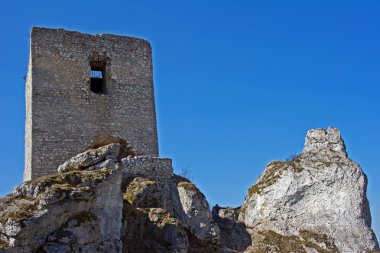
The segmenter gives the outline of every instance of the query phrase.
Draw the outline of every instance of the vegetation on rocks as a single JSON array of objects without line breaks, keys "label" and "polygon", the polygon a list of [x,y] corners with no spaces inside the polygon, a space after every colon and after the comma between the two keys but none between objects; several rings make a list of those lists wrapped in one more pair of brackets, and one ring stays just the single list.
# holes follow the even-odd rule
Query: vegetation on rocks
[{"label": "vegetation on rocks", "polygon": [[33,185],[45,188],[50,188],[54,187],[58,188],[75,187],[81,185],[87,185],[92,182],[97,183],[101,181],[104,177],[110,174],[110,170],[105,168],[105,169],[94,170],[90,171],[72,171],[64,173],[59,173],[42,177],[26,182],[25,185]]},{"label": "vegetation on rocks", "polygon": [[33,198],[21,198],[17,196],[7,196],[5,197],[0,199],[0,212],[1,214],[0,219],[0,223],[4,223],[9,219],[10,219],[16,222],[19,222],[28,218],[32,216],[33,212],[37,209],[38,204],[38,200]]},{"label": "vegetation on rocks", "polygon": [[[147,178],[141,177],[135,177],[132,182],[130,182],[126,188],[125,192],[123,194],[123,198],[129,202],[130,204],[134,204],[137,198],[141,201],[141,198],[145,189],[151,187],[156,186],[156,182]],[[152,203],[159,202],[158,200],[156,201],[152,198],[151,197],[149,201],[150,203],[150,207],[153,207]]]},{"label": "vegetation on rocks", "polygon": [[285,236],[277,233],[273,231],[260,231],[259,233],[263,238],[259,247],[253,249],[252,253],[266,253],[270,248],[271,252],[274,250],[280,252],[288,252],[307,253],[306,248],[313,249],[320,253],[334,253],[339,252],[333,241],[326,236],[327,235],[319,234],[309,231],[300,231],[300,237],[294,235],[290,236]]},{"label": "vegetation on rocks", "polygon": [[41,177],[27,182],[21,187],[28,186],[32,186],[33,189],[38,191],[39,193],[48,191],[55,192],[67,192],[75,190],[78,191],[85,191],[94,190],[89,186],[99,183],[105,177],[111,173],[109,169],[98,169],[100,170],[86,171],[72,171],[64,173],[59,173],[47,176]]},{"label": "vegetation on rocks", "polygon": [[174,175],[173,178],[174,181],[177,185],[177,187],[182,187],[188,190],[197,190],[196,186],[187,178],[183,176],[178,175]]},{"label": "vegetation on rocks", "polygon": [[[15,188],[14,193],[0,199],[0,252],[105,252],[131,252],[222,253],[243,252],[250,253],[291,252],[298,253],[317,252],[322,253],[355,252],[375,253],[378,246],[376,239],[370,228],[369,208],[362,201],[366,187],[366,179],[359,166],[349,159],[344,160],[345,150],[332,134],[322,136],[333,138],[333,142],[324,139],[312,132],[308,137],[307,151],[298,156],[292,156],[285,161],[273,161],[269,163],[259,180],[250,189],[243,205],[237,208],[214,206],[212,213],[205,197],[188,178],[174,175],[170,161],[157,158],[129,158],[117,163],[115,154],[112,159],[113,163],[105,163],[101,158],[87,170],[74,170],[35,179]],[[325,164],[341,162],[344,169],[327,169]],[[350,197],[349,201],[341,196],[342,191]],[[330,142],[336,152],[330,151]]]},{"label": "vegetation on rocks", "polygon": [[181,181],[183,182],[179,182],[177,186],[180,187],[182,187],[188,190],[194,191],[197,190],[196,186],[193,184],[189,182]]},{"label": "vegetation on rocks", "polygon": [[267,187],[272,185],[277,182],[277,181],[281,176],[283,172],[291,168],[294,172],[298,173],[302,172],[304,168],[300,165],[300,160],[299,155],[297,158],[296,156],[293,160],[287,161],[273,161],[268,164],[263,174],[260,178],[258,182],[251,187],[249,188],[247,196],[251,196],[256,193],[259,194]]},{"label": "vegetation on rocks", "polygon": [[73,171],[65,173],[46,176],[29,181],[22,185],[15,188],[14,193],[5,197],[0,199],[0,223],[4,223],[9,219],[18,223],[30,218],[38,208],[41,203],[45,205],[60,203],[64,203],[66,198],[75,199],[76,201],[80,201],[84,198],[81,197],[83,193],[89,192],[92,194],[95,188],[90,187],[100,181],[111,172],[105,168],[100,170],[92,171]]}]

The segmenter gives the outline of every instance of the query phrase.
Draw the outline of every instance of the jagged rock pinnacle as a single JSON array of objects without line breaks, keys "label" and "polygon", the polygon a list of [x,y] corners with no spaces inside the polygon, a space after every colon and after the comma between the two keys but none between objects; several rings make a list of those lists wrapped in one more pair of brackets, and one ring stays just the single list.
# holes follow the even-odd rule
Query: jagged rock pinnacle
[{"label": "jagged rock pinnacle", "polygon": [[346,153],[345,145],[340,133],[339,129],[335,128],[328,128],[327,130],[320,128],[314,129],[308,131],[305,139],[304,152],[317,152],[324,149],[329,149],[338,152]]}]

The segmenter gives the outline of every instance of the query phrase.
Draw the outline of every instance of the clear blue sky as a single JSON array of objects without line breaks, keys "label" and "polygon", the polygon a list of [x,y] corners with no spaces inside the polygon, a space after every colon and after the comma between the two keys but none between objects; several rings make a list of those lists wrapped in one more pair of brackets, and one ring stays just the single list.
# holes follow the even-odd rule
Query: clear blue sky
[{"label": "clear blue sky", "polygon": [[24,77],[27,68],[29,33],[32,26],[58,27],[92,33],[113,33],[141,37],[151,41],[154,57],[154,75],[161,156],[173,158],[176,171],[188,168],[192,171],[196,183],[205,194],[212,205],[216,203],[235,206],[241,204],[248,187],[254,183],[270,160],[283,159],[302,150],[305,135],[308,129],[331,126],[340,128],[348,148],[349,155],[362,166],[369,179],[368,193],[375,229],[380,236],[380,189],[377,185],[380,180],[380,70],[380,0],[341,0],[285,1],[281,0],[245,1],[144,1],[37,1],[0,0],[0,47],[2,58],[1,73],[0,113],[2,120],[0,127],[0,194],[4,195],[22,181],[25,107],[24,96]]}]

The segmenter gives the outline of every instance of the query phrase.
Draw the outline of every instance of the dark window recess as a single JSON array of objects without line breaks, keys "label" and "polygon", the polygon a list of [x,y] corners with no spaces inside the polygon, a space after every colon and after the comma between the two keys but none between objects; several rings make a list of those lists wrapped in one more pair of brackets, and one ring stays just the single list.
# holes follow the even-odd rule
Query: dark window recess
[{"label": "dark window recess", "polygon": [[91,77],[91,81],[90,86],[91,91],[95,93],[104,93],[105,91],[105,81],[104,70],[97,68],[91,68],[91,74],[90,72]]}]

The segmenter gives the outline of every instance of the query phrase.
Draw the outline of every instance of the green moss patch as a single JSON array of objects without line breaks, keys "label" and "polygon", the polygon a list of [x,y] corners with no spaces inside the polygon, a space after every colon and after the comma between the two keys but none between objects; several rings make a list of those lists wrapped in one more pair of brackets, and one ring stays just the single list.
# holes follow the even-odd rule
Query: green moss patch
[{"label": "green moss patch", "polygon": [[93,186],[101,182],[106,176],[110,174],[110,170],[106,169],[98,169],[100,170],[86,171],[72,171],[64,173],[59,173],[42,177],[27,182],[24,184],[34,186],[38,189],[39,193],[46,192],[62,192],[81,191],[86,192],[90,191],[94,191]]},{"label": "green moss patch", "polygon": [[[136,200],[137,199],[139,194],[143,192],[144,189],[148,187],[155,186],[156,184],[156,182],[147,178],[140,177],[136,177],[127,187],[126,190],[123,195],[124,200],[126,200],[131,204],[133,204]],[[154,203],[154,200],[150,200],[153,201]]]},{"label": "green moss patch", "polygon": [[312,242],[321,243],[325,245],[328,250],[330,250],[330,252],[338,252],[338,249],[334,243],[328,236],[324,234],[320,234],[313,232],[305,230],[302,230],[301,229],[300,234],[304,240],[308,242]]},{"label": "green moss patch", "polygon": [[150,214],[148,215],[154,219],[150,220],[155,223],[159,228],[162,228],[170,224],[171,225],[180,225],[180,221],[177,219],[173,217],[165,210],[161,208],[145,208],[144,211],[145,211]]},{"label": "green moss patch", "polygon": [[91,182],[92,183],[97,183],[101,181],[104,177],[110,174],[110,169],[101,169],[97,170],[87,171],[88,170],[80,171],[72,171],[64,173],[59,173],[38,178],[32,180],[25,183],[27,185],[32,185],[42,187],[45,189],[52,186],[60,186],[64,188],[68,186],[74,187],[80,185],[86,185]]},{"label": "green moss patch", "polygon": [[[296,236],[285,236],[277,233],[273,231],[263,231],[258,233],[263,236],[262,243],[266,246],[261,246],[253,251],[253,253],[264,253],[267,246],[273,247],[280,252],[288,252],[307,253],[304,247],[314,249],[318,252],[323,253],[335,253],[339,252],[336,246],[331,239],[330,239],[325,235],[312,232],[308,231],[300,231],[301,238]],[[324,248],[323,248],[319,245],[324,245]]]}]

